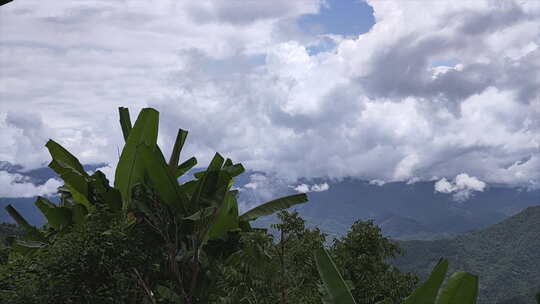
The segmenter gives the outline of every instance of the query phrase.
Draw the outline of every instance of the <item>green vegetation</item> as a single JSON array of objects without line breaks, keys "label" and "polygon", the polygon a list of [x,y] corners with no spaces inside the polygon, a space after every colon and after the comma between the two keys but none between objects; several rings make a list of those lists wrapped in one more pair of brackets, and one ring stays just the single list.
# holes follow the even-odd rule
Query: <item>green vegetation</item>
[{"label": "green vegetation", "polygon": [[[132,127],[128,110],[120,107],[120,122],[126,143],[122,151],[112,187],[102,172],[87,173],[75,156],[51,139],[46,145],[52,157],[50,166],[65,182],[59,189],[60,202],[56,204],[40,196],[35,203],[48,221],[43,227],[33,227],[11,204],[5,208],[22,230],[11,225],[1,225],[0,235],[11,234],[4,240],[9,246],[0,250],[0,303],[138,303],[142,304],[257,303],[314,303],[337,303],[476,304],[478,289],[478,277],[458,270],[442,285],[448,269],[448,260],[440,260],[427,280],[418,289],[412,290],[419,279],[414,275],[400,272],[387,261],[402,253],[396,244],[381,235],[380,229],[371,222],[355,222],[345,236],[335,240],[326,248],[326,235],[319,230],[306,228],[305,221],[295,212],[284,210],[307,201],[306,194],[291,195],[262,204],[242,214],[238,212],[237,190],[233,190],[234,178],[244,171],[243,166],[216,154],[206,169],[194,174],[195,179],[180,184],[177,179],[198,163],[193,157],[179,164],[180,156],[188,131],[179,130],[170,159],[167,163],[157,143],[159,116],[154,109],[143,109]],[[272,226],[272,231],[251,227],[250,221],[276,212],[280,221]]]},{"label": "green vegetation", "polygon": [[385,299],[389,299],[394,303],[408,295],[417,282],[417,278],[413,275],[408,274],[404,275],[385,261],[403,253],[396,244],[391,242],[386,238],[381,236],[381,230],[370,221],[365,222],[357,221],[352,226],[349,232],[343,237],[334,241],[332,248],[332,255],[338,267],[343,270],[344,279],[353,282],[352,288],[352,293],[357,301],[361,303],[374,303]]},{"label": "green vegetation", "polygon": [[[477,299],[478,289],[478,277],[462,271],[455,272],[448,280],[445,286],[441,287],[446,275],[448,268],[448,261],[442,258],[435,267],[425,282],[410,295],[404,299],[403,304],[475,304]],[[336,266],[325,249],[319,248],[315,253],[318,268],[327,293],[326,302],[334,304],[355,304],[356,302],[348,286],[341,276]],[[390,298],[377,302],[377,304],[384,304],[396,302]]]},{"label": "green vegetation", "polygon": [[[308,229],[297,213],[279,212],[280,223],[275,225],[276,237],[264,230],[251,228],[250,221],[307,201],[306,194],[297,194],[270,201],[242,214],[238,212],[237,191],[232,189],[235,177],[244,171],[243,167],[216,153],[206,170],[194,174],[195,179],[182,184],[177,179],[197,163],[193,157],[178,165],[187,132],[180,129],[168,163],[157,145],[158,112],[152,109],[143,109],[132,127],[127,109],[120,108],[120,121],[126,142],[117,167],[114,186],[110,186],[104,174],[99,171],[89,175],[75,157],[51,139],[46,145],[53,159],[49,165],[65,182],[59,189],[60,201],[58,205],[40,196],[35,203],[48,221],[43,227],[32,227],[12,205],[5,208],[23,230],[22,235],[7,237],[9,259],[2,260],[0,272],[0,303],[298,303],[320,303],[324,295],[313,254],[325,241],[325,236],[317,229]],[[396,253],[390,241],[375,233],[365,239],[373,250],[368,252],[361,246],[348,244],[361,240],[349,237],[335,242],[335,254],[347,256],[370,255],[388,257]],[[393,286],[413,286],[415,277],[401,274],[380,260],[374,270],[367,264],[359,265],[356,270],[366,272],[375,278],[384,277]],[[388,288],[368,286],[374,294],[388,294]],[[363,283],[352,276],[350,285],[362,289]],[[405,295],[412,291],[402,287],[400,294]],[[391,270],[392,276],[376,273]],[[343,249],[338,244],[347,244]]]},{"label": "green vegetation", "polygon": [[485,229],[461,234],[453,238],[431,241],[406,241],[398,243],[407,253],[402,257],[395,258],[394,264],[402,271],[413,272],[425,278],[434,260],[441,256],[448,258],[452,270],[462,269],[480,276],[479,289],[479,302],[488,304],[497,303],[530,304],[534,303],[534,296],[540,289],[540,237],[540,206],[526,208],[520,213],[500,223]]},{"label": "green vegetation", "polygon": [[0,265],[7,263],[9,254],[10,252],[10,248],[5,246],[6,238],[10,236],[15,236],[20,234],[21,232],[19,228],[15,225],[7,223],[0,223]]}]

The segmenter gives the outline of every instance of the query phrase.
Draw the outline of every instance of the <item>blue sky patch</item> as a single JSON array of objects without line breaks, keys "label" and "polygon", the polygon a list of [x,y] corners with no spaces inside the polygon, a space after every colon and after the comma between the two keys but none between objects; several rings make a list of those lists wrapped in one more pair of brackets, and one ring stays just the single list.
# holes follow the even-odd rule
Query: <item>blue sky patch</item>
[{"label": "blue sky patch", "polygon": [[359,0],[328,0],[326,5],[323,6],[318,14],[311,14],[302,16],[298,21],[299,26],[306,31],[312,34],[336,34],[346,36],[356,36],[368,32],[375,23],[372,7],[363,1]]}]

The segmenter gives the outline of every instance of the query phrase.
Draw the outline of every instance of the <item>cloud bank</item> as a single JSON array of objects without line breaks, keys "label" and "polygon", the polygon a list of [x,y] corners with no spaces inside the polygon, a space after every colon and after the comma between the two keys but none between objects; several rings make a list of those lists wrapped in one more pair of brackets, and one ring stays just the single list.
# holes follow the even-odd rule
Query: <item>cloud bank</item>
[{"label": "cloud bank", "polygon": [[[130,106],[133,116],[141,107],[152,106],[161,111],[160,143],[168,154],[178,127],[190,130],[184,156],[197,155],[204,166],[216,151],[243,163],[249,169],[275,173],[288,179],[319,177],[339,178],[349,176],[370,180],[388,181],[430,179],[434,176],[451,178],[465,172],[485,182],[538,187],[540,179],[540,26],[540,1],[367,1],[373,8],[376,23],[369,32],[353,37],[344,37],[330,33],[315,35],[298,25],[297,20],[308,14],[318,14],[322,1],[277,1],[239,5],[237,1],[82,1],[60,1],[52,3],[29,0],[16,2],[0,10],[0,101],[0,158],[30,168],[41,166],[49,160],[43,147],[47,138],[54,138],[87,163],[105,162],[114,168],[122,141],[116,110],[117,106]],[[308,49],[325,43],[324,51],[313,53]],[[449,187],[458,187],[456,179]]]}]

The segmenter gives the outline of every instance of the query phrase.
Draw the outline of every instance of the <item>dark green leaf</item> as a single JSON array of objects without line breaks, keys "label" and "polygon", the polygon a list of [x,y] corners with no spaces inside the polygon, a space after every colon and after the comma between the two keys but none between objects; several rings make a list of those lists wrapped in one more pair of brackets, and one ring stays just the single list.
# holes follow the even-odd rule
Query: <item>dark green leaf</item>
[{"label": "dark green leaf", "polygon": [[354,304],[356,303],[348,287],[328,253],[325,249],[322,247],[314,252],[318,271],[324,284],[331,303],[336,304]]},{"label": "dark green leaf", "polygon": [[288,208],[294,205],[307,202],[309,197],[304,193],[283,197],[266,203],[265,203],[254,208],[246,212],[240,216],[240,220],[245,221],[251,221],[256,219],[261,216],[264,216],[272,214],[277,211]]},{"label": "dark green leaf", "polygon": [[169,170],[174,173],[177,169],[178,164],[179,162],[180,154],[188,134],[187,130],[179,129],[178,132],[173,148],[169,162]]},{"label": "dark green leaf", "polygon": [[34,227],[30,225],[18,211],[11,205],[7,205],[5,208],[8,213],[15,221],[18,225],[25,229],[29,229],[34,228]]},{"label": "dark green leaf", "polygon": [[72,214],[72,221],[75,225],[79,225],[83,224],[86,220],[86,216],[88,212],[84,205],[80,204],[77,204],[72,207],[71,206]]},{"label": "dark green leaf", "polygon": [[190,207],[198,210],[199,206],[204,207],[209,206],[201,200],[210,193],[214,193],[217,189],[217,186],[219,175],[220,170],[224,161],[223,157],[218,153],[216,153],[206,171],[204,171],[204,175],[200,179],[199,183],[192,197],[191,196]]},{"label": "dark green leaf", "polygon": [[438,263],[435,267],[427,280],[419,287],[413,291],[413,293],[404,300],[403,304],[434,304],[440,287],[443,282],[447,272],[448,266],[448,261],[445,259],[440,259]]},{"label": "dark green leaf", "polygon": [[36,207],[37,206],[47,219],[49,225],[56,229],[61,229],[71,224],[72,214],[71,210],[66,207],[59,207],[55,205],[47,199],[39,196],[35,203]]},{"label": "dark green leaf", "polygon": [[74,156],[60,145],[53,140],[49,140],[46,145],[52,157],[52,162],[48,165],[52,169],[63,179],[73,197],[73,200],[83,204],[89,209],[93,208],[88,198],[88,174],[85,172],[83,167],[75,156]]},{"label": "dark green leaf", "polygon": [[184,210],[184,204],[187,200],[187,198],[183,198],[182,194],[179,188],[178,182],[170,172],[161,152],[157,147],[153,148],[143,145],[139,147],[145,170],[153,186],[162,200],[170,206],[176,208],[176,210]]},{"label": "dark green leaf", "polygon": [[140,113],[121,153],[120,159],[116,168],[115,177],[115,188],[120,191],[125,208],[131,200],[131,189],[135,184],[144,182],[144,166],[139,149],[145,146],[152,148],[156,147],[158,132],[159,114],[156,110],[149,108],[144,108]]},{"label": "dark green leaf", "polygon": [[232,160],[229,158],[227,158],[224,163],[223,168],[226,168],[232,166],[233,164]]},{"label": "dark green leaf", "polygon": [[245,171],[244,166],[243,168],[242,164],[236,164],[230,166],[224,167],[224,170],[229,173],[232,177],[235,177],[239,175]]},{"label": "dark green leaf", "polygon": [[194,167],[197,163],[197,159],[194,157],[192,157],[179,165],[174,174],[176,178],[178,178],[184,174],[189,170]]},{"label": "dark green leaf", "polygon": [[457,271],[450,277],[444,289],[439,292],[437,299],[436,304],[476,304],[478,292],[478,277],[463,271]]},{"label": "dark green leaf", "polygon": [[132,126],[130,118],[129,109],[124,107],[119,107],[119,110],[120,122],[124,138],[126,142],[127,142]]},{"label": "dark green leaf", "polygon": [[47,240],[46,239],[42,232],[35,227],[31,225],[25,220],[13,206],[7,205],[5,208],[8,213],[15,221],[15,222],[25,230],[23,237],[25,240],[34,241],[39,241],[43,242]]},{"label": "dark green leaf", "polygon": [[227,232],[239,228],[238,215],[238,204],[235,197],[235,193],[227,193],[224,201],[220,208],[218,213],[216,217],[212,223],[208,235],[208,239],[220,238],[224,238],[227,236]]},{"label": "dark green leaf", "polygon": [[[83,167],[76,157],[74,156],[68,151],[60,145],[53,140],[49,140],[46,145],[51,155],[53,160],[57,162],[63,169],[69,169],[73,170],[83,176],[88,176]],[[55,170],[60,176],[62,173]]]}]

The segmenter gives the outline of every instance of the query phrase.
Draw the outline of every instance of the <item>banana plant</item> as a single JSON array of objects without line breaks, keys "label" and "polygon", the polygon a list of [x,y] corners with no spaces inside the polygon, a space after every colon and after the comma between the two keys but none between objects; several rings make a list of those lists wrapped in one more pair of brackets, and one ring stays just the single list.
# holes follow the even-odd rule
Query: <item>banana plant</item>
[{"label": "banana plant", "polygon": [[35,204],[45,217],[47,221],[45,230],[30,225],[18,211],[11,205],[6,206],[6,210],[11,216],[26,232],[18,239],[10,237],[8,241],[15,250],[21,253],[30,254],[38,249],[51,243],[58,233],[67,233],[73,226],[82,225],[86,220],[86,215],[90,212],[95,210],[97,202],[105,204],[113,211],[117,211],[121,208],[119,191],[111,187],[104,174],[99,170],[91,175],[86,172],[77,158],[55,141],[50,140],[45,144],[53,160],[47,165],[56,172],[64,181],[64,185],[59,187],[60,201],[58,205],[43,197],[37,196]]},{"label": "banana plant", "polygon": [[[206,169],[195,174],[195,179],[181,184],[178,179],[197,164],[196,158],[192,157],[179,164],[181,154],[188,132],[179,128],[168,163],[157,143],[159,116],[158,111],[148,108],[142,109],[132,126],[128,108],[119,108],[120,124],[125,142],[115,173],[114,187],[110,186],[104,174],[98,171],[91,175],[86,172],[77,158],[52,139],[45,144],[53,159],[49,165],[64,181],[64,185],[58,189],[61,197],[58,205],[42,197],[37,198],[36,205],[47,219],[46,230],[31,226],[10,204],[6,210],[26,232],[21,239],[11,239],[12,246],[25,253],[30,253],[52,242],[57,234],[67,232],[74,226],[84,224],[87,214],[94,212],[99,204],[131,221],[148,226],[161,236],[166,251],[163,269],[166,276],[180,279],[169,287],[160,286],[161,293],[168,288],[171,292],[168,297],[175,294],[186,303],[204,303],[205,287],[210,283],[206,271],[209,257],[222,255],[222,249],[214,244],[225,244],[230,234],[252,230],[249,223],[257,218],[307,201],[306,194],[291,195],[262,204],[242,214],[238,212],[237,191],[232,189],[235,177],[244,172],[244,167],[216,153]],[[141,281],[140,285],[146,290],[150,299],[154,298],[154,292],[147,288],[147,282]],[[212,241],[212,246],[207,246]]]},{"label": "banana plant", "polygon": [[241,227],[248,229],[249,222],[258,218],[292,206],[296,204],[307,202],[307,196],[303,194],[291,195],[262,204],[238,216],[237,191],[230,189],[234,183],[234,178],[244,172],[244,167],[240,164],[235,164],[229,159],[225,160],[220,154],[216,153],[206,170],[194,174],[197,179],[180,185],[177,179],[197,164],[196,158],[192,157],[178,165],[181,152],[187,136],[187,131],[179,129],[168,163],[157,144],[159,114],[156,110],[149,108],[143,109],[132,127],[128,108],[119,108],[121,126],[126,143],[122,151],[115,173],[115,188],[120,191],[124,209],[130,209],[133,201],[132,191],[136,185],[150,183],[159,195],[161,201],[169,207],[177,214],[192,220],[199,214],[206,211],[206,217],[214,218],[213,222],[216,226],[210,236],[223,236],[226,231],[233,230]]},{"label": "banana plant", "polygon": [[[448,261],[445,259],[441,259],[434,268],[427,280],[402,302],[402,304],[475,304],[477,300],[478,290],[478,277],[463,271],[456,271],[448,280],[445,287],[440,288],[446,276],[448,268]],[[346,284],[326,250],[322,248],[314,252],[318,270],[325,287],[326,296],[323,301],[329,304],[356,304]],[[377,304],[389,304],[392,302],[388,299],[380,302]]]},{"label": "banana plant", "polygon": [[[132,126],[128,108],[119,108],[120,122],[125,142],[115,173],[115,188],[120,191],[122,199],[122,208],[125,212],[136,215],[139,221],[153,228],[168,248],[163,268],[169,277],[183,278],[168,287],[161,286],[157,294],[167,294],[167,298],[180,298],[185,303],[204,303],[210,281],[209,277],[205,275],[209,258],[222,256],[223,249],[218,244],[225,246],[230,235],[241,231],[251,231],[250,222],[258,218],[307,201],[306,194],[297,194],[277,199],[260,205],[242,214],[238,212],[237,190],[233,190],[234,178],[244,172],[244,167],[216,153],[205,170],[195,173],[195,179],[184,183],[179,183],[178,179],[197,164],[196,158],[192,157],[179,164],[182,150],[188,134],[185,130],[179,129],[168,162],[157,144],[159,114],[156,110],[148,108],[142,110]],[[148,297],[152,298],[154,293],[148,291]],[[149,284],[140,282],[142,287]]]}]

